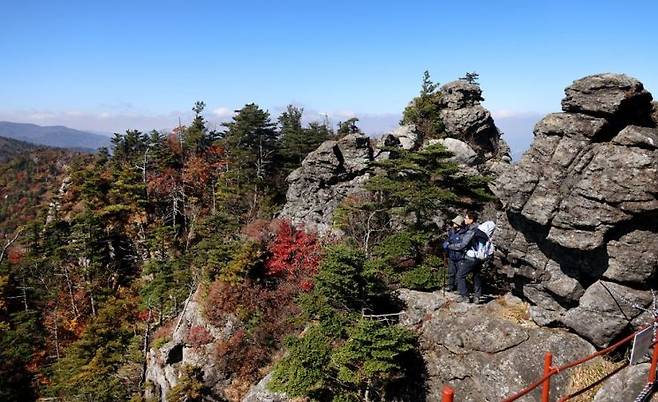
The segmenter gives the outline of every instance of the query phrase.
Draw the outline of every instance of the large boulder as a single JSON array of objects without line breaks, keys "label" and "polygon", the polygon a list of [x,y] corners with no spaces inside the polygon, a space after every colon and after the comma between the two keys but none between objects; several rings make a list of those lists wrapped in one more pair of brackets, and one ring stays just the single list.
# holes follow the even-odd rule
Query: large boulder
[{"label": "large boulder", "polygon": [[598,281],[587,289],[581,298],[577,307],[569,310],[561,319],[563,323],[594,344],[600,347],[607,347],[612,340],[620,337],[624,331],[643,311],[642,309],[649,307],[653,300],[650,292],[638,290],[611,282]]},{"label": "large boulder", "polygon": [[[427,373],[427,394],[423,400],[441,400],[441,391],[445,383],[455,388],[456,401],[499,401],[530,384],[542,376],[544,353],[550,350],[554,355],[554,364],[563,364],[594,352],[592,345],[577,336],[558,329],[541,328],[526,320],[525,305],[517,298],[508,296],[484,305],[477,305],[455,302],[455,295],[449,293],[445,295],[439,292],[429,293],[401,290],[400,296],[407,306],[401,318],[402,323],[409,326],[419,333],[419,341]],[[563,394],[568,384],[568,376],[558,376],[551,382],[552,394]],[[538,399],[538,391],[531,395]]]},{"label": "large boulder", "polygon": [[652,97],[644,88],[642,83],[635,79],[622,74],[613,74],[607,73],[588,76],[575,81],[565,91],[566,96],[562,101],[562,109],[567,112],[579,112],[591,115],[623,120],[622,123],[639,121],[646,122],[652,108],[651,101]]},{"label": "large boulder", "polygon": [[334,210],[347,195],[360,192],[362,185],[370,176],[368,172],[369,167],[374,158],[370,140],[367,136],[360,134],[350,134],[336,141],[326,141],[304,159],[301,167],[292,172],[287,179],[289,186],[286,196],[287,201],[279,216],[290,219],[294,224],[300,224],[324,234],[332,230],[332,220]]},{"label": "large boulder", "polygon": [[458,80],[441,86],[441,117],[445,126],[445,139],[423,139],[413,125],[401,125],[374,142],[362,134],[351,134],[340,139],[327,141],[305,157],[301,167],[292,172],[287,178],[288,188],[285,204],[279,217],[290,219],[294,224],[301,224],[324,235],[338,232],[333,225],[334,211],[347,196],[356,196],[363,191],[363,184],[372,176],[372,161],[379,161],[395,157],[395,151],[390,148],[399,148],[406,151],[417,151],[428,145],[429,141],[439,141],[454,155],[450,160],[461,165],[463,174],[482,174],[496,177],[509,167],[511,160],[509,147],[502,138],[489,112],[480,104],[482,92],[480,87],[463,80]]},{"label": "large boulder", "polygon": [[453,138],[448,137],[443,139],[438,140],[438,143],[442,144],[447,150],[453,154],[453,156],[447,160],[469,166],[474,165],[477,161],[477,154],[468,144],[463,141]]},{"label": "large boulder", "polygon": [[500,139],[500,134],[489,111],[484,108],[479,102],[483,100],[481,88],[477,85],[463,80],[457,80],[446,84],[441,87],[441,106],[440,117],[448,136],[464,141],[482,153],[487,153],[491,156],[498,153]]},{"label": "large boulder", "polygon": [[[636,326],[638,312],[614,311],[613,300],[623,306],[625,299],[639,301],[645,306],[648,287],[656,289],[658,213],[658,131],[650,114],[652,109],[651,96],[637,80],[623,75],[600,74],[581,79],[565,90],[566,96],[562,103],[564,112],[549,114],[535,126],[533,145],[518,163],[501,174],[492,187],[502,204],[496,237],[503,271],[511,277],[522,294],[531,301],[531,316],[542,325],[565,325],[601,347]],[[607,284],[619,293],[606,298],[600,284]]]},{"label": "large boulder", "polygon": [[416,126],[412,124],[410,125],[402,125],[398,127],[391,132],[383,135],[378,144],[379,148],[388,147],[398,147],[407,150],[416,150],[420,144],[420,136],[416,130]]}]

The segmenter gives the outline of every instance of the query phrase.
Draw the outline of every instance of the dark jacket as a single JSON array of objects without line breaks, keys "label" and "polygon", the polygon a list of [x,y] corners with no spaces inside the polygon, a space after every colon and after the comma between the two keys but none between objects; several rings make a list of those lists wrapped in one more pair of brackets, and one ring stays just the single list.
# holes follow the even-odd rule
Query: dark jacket
[{"label": "dark jacket", "polygon": [[[463,259],[467,250],[466,246],[460,246],[465,241],[467,245],[473,237],[472,233],[469,236],[469,227],[463,226],[456,230],[452,229],[452,228],[448,230],[448,239],[446,242],[445,247],[448,253],[448,258],[453,261],[458,261]],[[465,237],[467,237],[466,241]]]},{"label": "dark jacket", "polygon": [[455,252],[463,254],[460,259],[466,258],[466,252],[470,249],[474,248],[480,243],[484,244],[488,240],[488,236],[477,227],[479,226],[476,222],[466,227],[465,232],[460,237],[459,241],[453,242],[448,244],[447,248],[449,254],[451,251]]}]

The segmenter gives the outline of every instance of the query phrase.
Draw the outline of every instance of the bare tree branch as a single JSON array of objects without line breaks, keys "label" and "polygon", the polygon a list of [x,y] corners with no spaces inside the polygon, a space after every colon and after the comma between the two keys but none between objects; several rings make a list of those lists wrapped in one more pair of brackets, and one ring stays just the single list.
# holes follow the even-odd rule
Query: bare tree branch
[{"label": "bare tree branch", "polygon": [[0,262],[1,264],[3,260],[7,250],[18,238],[22,232],[22,228],[18,228],[16,233],[14,237],[5,244],[1,252],[0,253]]}]

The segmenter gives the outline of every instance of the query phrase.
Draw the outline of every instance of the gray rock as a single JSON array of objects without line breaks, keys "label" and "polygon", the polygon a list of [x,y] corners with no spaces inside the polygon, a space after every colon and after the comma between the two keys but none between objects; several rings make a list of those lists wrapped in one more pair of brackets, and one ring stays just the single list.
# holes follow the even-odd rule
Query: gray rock
[{"label": "gray rock", "polygon": [[529,284],[523,287],[523,296],[532,303],[537,306],[542,308],[544,310],[550,311],[554,311],[560,313],[566,311],[562,305],[556,301],[554,297],[544,289],[542,284]]},{"label": "gray rock", "polygon": [[[238,320],[232,315],[226,315],[222,328],[215,326],[206,320],[199,303],[200,295],[198,290],[188,303],[178,319],[170,340],[158,349],[149,349],[146,358],[146,370],[145,379],[153,385],[152,389],[148,386],[145,395],[147,399],[156,399],[164,402],[169,391],[178,384],[182,367],[187,366],[201,367],[203,371],[203,381],[210,386],[212,393],[216,396],[223,396],[224,388],[229,385],[230,379],[218,366],[215,359],[215,350],[216,342],[227,339],[234,334],[238,327]],[[191,345],[188,339],[190,331],[195,327],[204,329],[211,337],[210,342],[204,345]]]},{"label": "gray rock", "polygon": [[438,140],[438,143],[442,144],[448,151],[454,154],[452,157],[448,159],[449,161],[470,166],[474,165],[477,161],[477,155],[475,151],[466,143],[457,139],[453,138],[446,138]]},{"label": "gray rock", "polygon": [[410,326],[418,324],[424,319],[426,314],[430,313],[437,310],[448,303],[454,296],[449,293],[443,294],[439,292],[425,292],[406,289],[399,289],[397,292],[398,298],[406,305],[405,312],[400,318],[401,324]]},{"label": "gray rock", "polygon": [[270,391],[267,387],[269,382],[271,378],[271,372],[250,389],[248,393],[243,397],[242,402],[287,402],[290,400],[286,394],[281,393],[277,393]]},{"label": "gray rock", "polygon": [[632,125],[626,127],[616,136],[612,140],[613,143],[621,145],[632,146],[650,149],[658,149],[658,129],[654,128],[641,127]]},{"label": "gray rock", "polygon": [[448,136],[465,142],[479,153],[489,155],[484,160],[492,159],[504,163],[511,161],[508,148],[505,143],[500,141],[500,133],[496,127],[490,113],[479,102],[483,100],[481,88],[477,85],[468,83],[462,79],[445,84],[440,88],[441,96],[441,106],[440,117],[444,125],[445,130]]},{"label": "gray rock", "polygon": [[591,138],[602,135],[611,129],[608,121],[603,118],[599,118],[578,113],[551,113],[546,116],[536,124],[534,131],[535,136],[545,135],[550,136],[554,135],[561,136],[580,138],[580,137]]},{"label": "gray rock", "polygon": [[636,304],[645,308],[649,306],[652,301],[650,292],[637,290],[610,282],[598,281],[587,289],[581,299],[579,306],[566,312],[562,319],[563,323],[599,347],[606,347],[614,339],[620,336],[623,332],[642,311],[632,305]]},{"label": "gray rock", "polygon": [[451,109],[459,109],[479,105],[482,100],[482,91],[479,85],[473,84],[463,80],[457,80],[444,84],[440,89],[442,94],[441,103],[443,107]]},{"label": "gray rock", "polygon": [[585,290],[578,280],[564,273],[558,264],[551,260],[547,265],[545,269],[550,276],[550,278],[543,283],[545,289],[568,303],[578,301],[585,291]]},{"label": "gray rock", "polygon": [[495,150],[496,146],[495,142],[499,136],[491,115],[485,108],[479,105],[455,109],[444,109],[440,111],[440,116],[446,131],[450,137],[462,139],[474,147],[484,150]]},{"label": "gray rock", "polygon": [[529,306],[529,313],[530,317],[538,326],[555,326],[561,322],[562,313],[551,310],[545,309],[539,306]]},{"label": "gray rock", "polygon": [[604,272],[603,277],[616,282],[632,284],[643,286],[648,283],[652,283],[651,279],[658,277],[658,236],[653,232],[642,230],[636,230],[623,236],[618,240],[612,240],[607,245],[607,252],[610,257],[608,269]]},{"label": "gray rock", "polygon": [[[649,368],[649,364],[645,363],[626,367],[612,377],[604,382],[602,387],[595,395],[593,402],[633,402],[643,389],[647,381]],[[658,400],[658,396],[653,396],[652,401]]]},{"label": "gray rock", "polygon": [[593,297],[601,303],[598,281],[604,278],[609,281],[628,285],[631,292],[650,287],[656,290],[656,243],[658,236],[658,130],[649,110],[651,96],[637,80],[621,75],[602,74],[577,80],[566,90],[567,96],[563,102],[565,113],[550,113],[536,125],[534,142],[518,163],[500,174],[491,189],[501,201],[502,209],[497,218],[498,230],[496,240],[502,271],[507,273],[532,303],[531,316],[541,325],[556,325],[558,321],[599,345],[606,344],[633,323],[633,316],[621,320],[605,307],[582,307]]},{"label": "gray rock", "polygon": [[408,150],[412,150],[416,149],[420,144],[420,137],[416,130],[415,125],[401,125],[390,133],[390,135],[398,140],[402,149]]},{"label": "gray rock", "polygon": [[[518,312],[524,309],[517,298],[509,297],[483,305],[473,305],[449,302],[436,309],[437,303],[420,303],[415,306],[427,305],[429,310],[419,313],[427,318],[413,327],[420,333],[420,344],[427,371],[427,400],[439,400],[444,383],[453,386],[456,391],[456,401],[498,401],[523,388],[541,376],[543,355],[547,351],[554,352],[554,364],[562,364],[591,353],[595,350],[590,344],[578,337],[560,330],[540,328],[529,322],[518,318]],[[559,375],[552,384],[552,393],[559,394],[566,390],[567,378]]]},{"label": "gray rock", "polygon": [[651,95],[644,88],[640,81],[622,74],[611,74],[607,73],[588,76],[575,81],[565,91],[566,96],[562,101],[562,109],[567,112],[583,113],[598,116],[622,117],[628,115],[634,118],[647,116],[651,109]]},{"label": "gray rock", "polygon": [[310,153],[304,160],[301,167],[292,172],[287,179],[289,186],[286,196],[287,202],[279,215],[284,218],[288,218],[295,224],[302,224],[323,234],[331,232],[333,224],[332,220],[334,211],[346,196],[360,192],[363,184],[370,176],[368,171],[370,164],[373,160],[373,151],[368,137],[358,134],[352,134],[335,141],[326,141],[316,150]]}]

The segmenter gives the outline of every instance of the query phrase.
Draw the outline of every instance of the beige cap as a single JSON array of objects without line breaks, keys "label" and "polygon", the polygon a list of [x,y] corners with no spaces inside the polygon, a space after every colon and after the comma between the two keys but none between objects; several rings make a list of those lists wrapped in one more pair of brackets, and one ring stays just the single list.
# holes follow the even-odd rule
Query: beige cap
[{"label": "beige cap", "polygon": [[460,226],[463,225],[464,221],[464,219],[461,215],[457,215],[451,222]]}]

